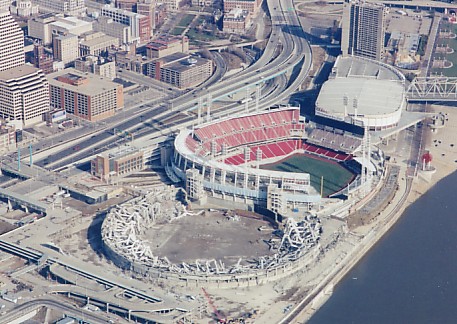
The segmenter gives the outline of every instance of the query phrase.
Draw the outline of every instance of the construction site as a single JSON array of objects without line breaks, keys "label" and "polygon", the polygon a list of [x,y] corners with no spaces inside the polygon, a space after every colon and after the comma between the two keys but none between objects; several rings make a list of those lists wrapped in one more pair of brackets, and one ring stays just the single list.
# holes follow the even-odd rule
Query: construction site
[{"label": "construction site", "polygon": [[313,261],[319,252],[319,243],[322,227],[318,218],[309,214],[299,221],[289,218],[283,225],[267,217],[252,212],[209,209],[190,210],[190,203],[180,203],[179,197],[185,197],[185,191],[171,187],[166,187],[133,199],[112,209],[106,217],[102,226],[103,249],[106,255],[118,266],[151,279],[176,280],[186,286],[235,287],[256,285],[280,278]]}]

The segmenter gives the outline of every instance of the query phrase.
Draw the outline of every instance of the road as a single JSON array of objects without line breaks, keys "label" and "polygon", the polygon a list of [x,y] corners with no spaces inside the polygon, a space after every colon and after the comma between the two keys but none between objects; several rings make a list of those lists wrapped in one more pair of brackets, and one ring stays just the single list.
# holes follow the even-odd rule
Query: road
[{"label": "road", "polygon": [[[312,61],[310,45],[306,40],[295,11],[290,10],[293,6],[292,1],[269,0],[268,5],[270,9],[272,22],[272,32],[263,54],[254,64],[240,73],[226,80],[186,93],[171,101],[171,108],[169,103],[156,107],[147,102],[140,106],[144,111],[140,114],[136,114],[125,121],[115,126],[116,130],[132,132],[136,138],[143,136],[163,136],[163,132],[169,127],[169,135],[177,128],[172,126],[184,125],[193,119],[187,115],[182,115],[181,119],[176,120],[178,113],[185,113],[195,110],[198,106],[198,98],[210,95],[215,100],[250,87],[254,89],[256,84],[262,84],[267,81],[287,73],[292,74],[294,69],[299,69],[300,71],[284,88],[276,92],[274,96],[264,96],[260,103],[260,109],[265,109],[289,97],[301,84],[309,71]],[[70,148],[64,149],[36,163],[41,166],[50,165],[54,169],[77,162],[82,159],[122,143],[126,140],[112,135],[112,130],[105,130]],[[244,110],[244,105],[227,109],[227,114]],[[77,150],[90,147],[84,154],[74,154]],[[279,47],[281,49],[279,55],[276,55]]]},{"label": "road", "polygon": [[83,319],[90,323],[107,323],[109,319],[105,316],[100,316],[94,313],[82,309],[78,309],[72,305],[54,300],[49,298],[45,299],[38,299],[31,301],[26,302],[16,307],[11,311],[6,314],[2,315],[0,319],[0,324],[4,324],[11,323],[17,318],[30,312],[41,307],[45,307],[56,310],[68,315],[78,318]]}]

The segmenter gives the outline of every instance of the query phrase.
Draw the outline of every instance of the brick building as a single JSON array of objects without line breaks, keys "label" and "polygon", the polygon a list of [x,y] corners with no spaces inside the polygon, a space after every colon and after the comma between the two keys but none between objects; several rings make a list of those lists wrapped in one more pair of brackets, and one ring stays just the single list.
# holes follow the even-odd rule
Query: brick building
[{"label": "brick building", "polygon": [[69,113],[84,119],[91,121],[97,121],[114,115],[117,110],[124,107],[123,90],[122,85],[113,82],[103,77],[93,74],[89,74],[78,71],[72,68],[68,68],[48,75],[50,98],[50,104],[53,109],[63,108]]}]

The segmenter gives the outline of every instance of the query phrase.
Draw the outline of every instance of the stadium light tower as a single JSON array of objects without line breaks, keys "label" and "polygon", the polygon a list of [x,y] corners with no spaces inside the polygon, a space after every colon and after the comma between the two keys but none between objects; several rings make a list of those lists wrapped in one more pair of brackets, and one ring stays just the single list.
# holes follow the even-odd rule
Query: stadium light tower
[{"label": "stadium light tower", "polygon": [[258,111],[259,109],[259,105],[261,94],[261,88],[260,84],[257,84],[256,86],[256,90],[255,107],[255,111]]},{"label": "stadium light tower", "polygon": [[343,97],[344,112],[344,116],[343,118],[344,120],[347,116],[347,110],[348,102],[348,98],[347,94],[344,94]]},{"label": "stadium light tower", "polygon": [[356,98],[354,98],[353,101],[354,114],[354,118],[352,119],[356,120],[358,115],[358,99]]},{"label": "stadium light tower", "polygon": [[203,103],[203,98],[201,97],[199,97],[198,103],[197,120],[197,124],[198,126],[201,122],[202,109]]},{"label": "stadium light tower", "polygon": [[249,110],[250,93],[249,87],[247,87],[246,90],[245,106],[245,112],[248,112]]},{"label": "stadium light tower", "polygon": [[212,95],[210,92],[207,96],[207,120],[205,121],[209,122],[211,119],[211,115],[210,117],[212,105]]}]

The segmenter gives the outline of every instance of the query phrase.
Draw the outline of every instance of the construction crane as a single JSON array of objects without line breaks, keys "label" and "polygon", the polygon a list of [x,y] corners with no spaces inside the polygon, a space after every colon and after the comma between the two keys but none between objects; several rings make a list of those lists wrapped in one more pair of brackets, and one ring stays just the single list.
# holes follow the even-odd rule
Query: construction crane
[{"label": "construction crane", "polygon": [[226,320],[218,310],[214,304],[211,298],[205,289],[202,286],[202,290],[204,295],[212,309],[214,314],[216,315],[219,324],[220,323],[227,323],[227,321]]}]

